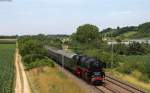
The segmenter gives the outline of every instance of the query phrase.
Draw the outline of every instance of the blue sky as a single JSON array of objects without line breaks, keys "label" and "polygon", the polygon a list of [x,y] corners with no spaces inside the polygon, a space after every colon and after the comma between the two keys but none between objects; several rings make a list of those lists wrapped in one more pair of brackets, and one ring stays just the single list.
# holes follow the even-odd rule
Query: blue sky
[{"label": "blue sky", "polygon": [[4,34],[5,35],[11,35],[20,34],[18,35],[27,34],[37,34],[41,33],[46,34],[70,34],[76,31],[76,28],[80,25],[88,23],[92,24],[97,25],[100,29],[101,30],[108,27],[112,27],[113,28],[119,26],[136,25],[141,24],[141,23],[150,21],[150,0],[12,0],[11,2],[7,2],[1,1],[0,4],[0,35]]}]

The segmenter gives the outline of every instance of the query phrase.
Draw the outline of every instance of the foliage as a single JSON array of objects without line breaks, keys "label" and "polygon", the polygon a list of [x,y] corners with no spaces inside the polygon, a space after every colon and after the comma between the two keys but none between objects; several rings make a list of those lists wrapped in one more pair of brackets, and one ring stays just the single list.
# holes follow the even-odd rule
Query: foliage
[{"label": "foliage", "polygon": [[150,82],[149,78],[150,79],[148,76],[149,75],[143,75],[141,76],[140,76],[139,80],[145,82],[145,83],[149,83]]},{"label": "foliage", "polygon": [[13,89],[11,88],[13,88],[14,72],[14,67],[13,63],[14,57],[15,48],[15,44],[0,44],[0,93],[12,93]]},{"label": "foliage", "polygon": [[117,29],[117,30],[114,34],[113,32],[113,36],[117,36],[121,34],[123,34],[129,32],[137,31],[137,27],[133,26],[126,26],[128,27],[123,27],[119,29]]},{"label": "foliage", "polygon": [[[119,43],[120,44],[115,44],[113,47],[113,52],[121,55],[124,55],[128,53],[128,49],[129,47],[127,45]],[[109,46],[109,50],[111,50],[112,46]]]},{"label": "foliage", "polygon": [[74,35],[73,38],[74,39],[80,42],[85,43],[91,42],[99,37],[99,28],[93,25],[89,24],[84,24],[86,25],[79,26],[77,29],[76,33],[74,34],[72,35]]},{"label": "foliage", "polygon": [[23,61],[25,66],[27,70],[33,68],[38,67],[47,66],[54,67],[54,64],[52,60],[48,58],[41,55],[35,55],[31,54],[33,55],[27,55],[23,57]]},{"label": "foliage", "polygon": [[102,31],[101,32],[101,33],[103,37],[108,37],[106,38],[111,37],[118,38],[119,37],[125,39],[133,39],[146,38],[150,38],[150,22],[146,22],[146,23],[141,24],[138,26],[129,26],[123,27],[119,28],[121,27],[115,29],[109,28],[105,29]]},{"label": "foliage", "polygon": [[139,25],[138,29],[138,33],[133,36],[133,38],[150,38],[150,22],[146,22],[148,23],[144,23],[140,25]]},{"label": "foliage", "polygon": [[142,44],[136,42],[132,42],[134,43],[129,44],[128,52],[129,56],[130,54],[133,55],[139,55],[146,54],[147,51],[146,50],[142,45]]},{"label": "foliage", "polygon": [[32,62],[36,61],[36,59],[44,59],[45,57],[43,55],[39,54],[29,54],[25,56],[24,55],[22,61],[23,61],[25,65],[27,65],[31,63]]},{"label": "foliage", "polygon": [[149,22],[139,25],[138,29],[140,32],[144,32],[145,34],[150,33],[150,22]]},{"label": "foliage", "polygon": [[140,79],[138,80],[146,80],[145,83],[147,80],[145,79],[149,78],[150,80],[150,67],[149,69],[150,65],[150,61],[149,63],[150,59],[149,60],[150,56],[150,55],[141,55],[143,56],[139,55],[134,56],[136,55],[131,55],[129,56],[122,56],[122,59],[123,61],[119,67],[117,67],[117,71],[121,72],[122,73],[130,74],[134,71],[137,70],[141,72],[142,74],[142,76],[138,78]]},{"label": "foliage", "polygon": [[121,27],[123,28],[118,27],[115,29],[109,28],[105,29],[102,31],[101,32],[103,36],[110,37],[116,37],[129,32],[136,32],[138,29],[138,27],[134,26],[128,26],[126,27]]},{"label": "foliage", "polygon": [[22,56],[24,56],[30,54],[45,54],[45,51],[43,47],[43,42],[41,42],[38,40],[26,37],[27,38],[22,38],[18,40],[18,44],[19,48],[20,51],[19,51]]},{"label": "foliage", "polygon": [[24,36],[19,38],[18,42],[19,50],[21,51],[19,51],[23,58],[23,60],[22,60],[27,70],[30,69],[37,67],[44,66],[49,66],[53,67],[54,65],[54,63],[50,59],[45,56],[47,56],[47,52],[44,47],[48,41],[49,40],[48,37],[40,34],[41,35],[33,36]]},{"label": "foliage", "polygon": [[[142,55],[150,53],[150,45],[145,43],[141,43],[141,44],[137,42],[132,42],[134,43],[129,43],[131,44],[127,45],[120,43],[113,45],[113,52],[114,52],[121,55]],[[109,46],[108,51],[111,50],[112,46]]]}]

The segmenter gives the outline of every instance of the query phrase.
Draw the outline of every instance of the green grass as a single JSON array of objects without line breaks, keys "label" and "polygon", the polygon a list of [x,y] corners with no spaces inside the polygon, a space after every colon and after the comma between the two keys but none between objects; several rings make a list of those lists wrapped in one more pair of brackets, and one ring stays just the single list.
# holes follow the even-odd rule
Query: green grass
[{"label": "green grass", "polygon": [[132,55],[130,56],[125,56],[124,58],[129,62],[135,63],[136,62],[145,62],[143,63],[148,62],[150,62],[150,55]]},{"label": "green grass", "polygon": [[138,32],[132,31],[130,32],[128,32],[120,35],[115,38],[117,38],[122,37],[126,39],[130,38]]},{"label": "green grass", "polygon": [[15,49],[16,45],[14,44],[0,44],[0,48],[1,50],[4,49]]},{"label": "green grass", "polygon": [[13,62],[14,60],[15,44],[0,44],[0,93],[12,93],[13,84],[14,72],[14,66]]}]

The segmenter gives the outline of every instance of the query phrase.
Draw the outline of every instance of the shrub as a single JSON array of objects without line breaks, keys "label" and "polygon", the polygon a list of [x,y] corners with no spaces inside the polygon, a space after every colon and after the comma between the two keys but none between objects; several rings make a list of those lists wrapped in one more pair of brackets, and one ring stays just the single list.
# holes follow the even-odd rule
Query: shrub
[{"label": "shrub", "polygon": [[129,66],[131,65],[121,65],[123,66],[119,66],[116,70],[122,73],[127,74],[131,74],[133,70],[134,69]]},{"label": "shrub", "polygon": [[28,65],[26,69],[31,69],[37,67],[41,67],[45,66],[54,67],[54,64],[52,60],[48,59],[44,58],[46,59],[36,59],[36,61],[32,62],[29,64]]},{"label": "shrub", "polygon": [[39,54],[29,54],[31,55],[27,55],[23,57],[23,62],[27,70],[30,69],[37,67],[46,66],[54,67],[54,64],[52,60],[47,57],[44,56]]},{"label": "shrub", "polygon": [[43,59],[45,57],[43,55],[37,54],[31,54],[24,56],[22,61],[24,61],[22,62],[26,65],[31,63],[32,62],[33,62],[38,59]]},{"label": "shrub", "polygon": [[139,80],[144,81],[142,82],[149,83],[150,81],[148,75],[141,75],[139,78]]}]

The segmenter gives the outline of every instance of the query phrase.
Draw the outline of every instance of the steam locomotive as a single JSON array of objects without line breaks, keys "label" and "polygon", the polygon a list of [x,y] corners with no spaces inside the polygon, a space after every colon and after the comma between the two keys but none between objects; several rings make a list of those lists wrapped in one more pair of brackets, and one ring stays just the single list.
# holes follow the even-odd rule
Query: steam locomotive
[{"label": "steam locomotive", "polygon": [[52,59],[59,64],[64,66],[67,69],[72,72],[79,77],[85,80],[86,81],[91,84],[98,85],[103,83],[105,79],[105,75],[104,68],[106,67],[105,63],[101,62],[101,61],[94,58],[83,55],[77,54],[71,52],[67,52],[62,50],[57,50],[47,46],[44,47],[48,50],[48,56]]}]

